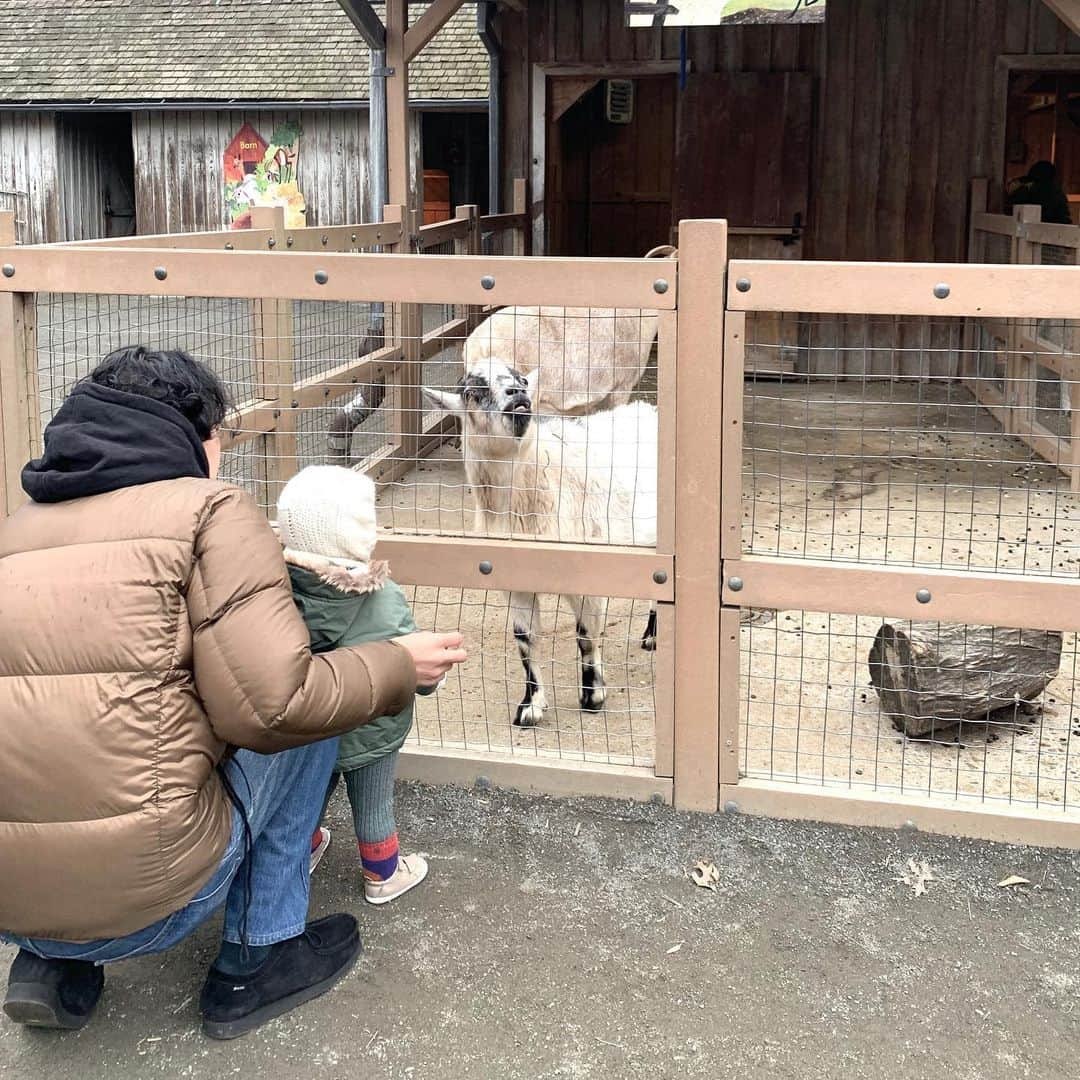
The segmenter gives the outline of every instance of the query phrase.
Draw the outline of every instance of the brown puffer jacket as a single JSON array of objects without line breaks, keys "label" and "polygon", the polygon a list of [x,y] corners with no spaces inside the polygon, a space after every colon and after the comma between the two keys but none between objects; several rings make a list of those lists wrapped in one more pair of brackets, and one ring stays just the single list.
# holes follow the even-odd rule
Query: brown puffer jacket
[{"label": "brown puffer jacket", "polygon": [[311,657],[307,630],[295,609],[280,546],[252,499],[237,488],[198,477],[149,483],[50,505],[29,504],[0,524],[0,931],[79,942],[135,932],[183,906],[205,883],[222,858],[230,833],[231,810],[215,769],[228,745],[270,753],[347,731],[374,716],[397,713],[410,703],[416,685],[412,660],[402,647],[385,641]]}]

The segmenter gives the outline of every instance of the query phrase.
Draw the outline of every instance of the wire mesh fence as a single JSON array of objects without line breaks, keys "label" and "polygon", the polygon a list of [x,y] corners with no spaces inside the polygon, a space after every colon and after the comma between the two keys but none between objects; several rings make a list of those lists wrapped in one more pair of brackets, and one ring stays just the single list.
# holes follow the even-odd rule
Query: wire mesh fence
[{"label": "wire mesh fence", "polygon": [[[391,296],[364,301],[282,301],[57,293],[36,297],[38,383],[43,427],[73,387],[108,352],[132,344],[186,351],[209,366],[225,383],[237,406],[227,423],[221,477],[246,488],[272,516],[280,485],[306,464],[342,463],[371,473],[377,484],[378,525],[385,535],[416,534],[444,538],[497,534],[566,541],[656,544],[657,424],[656,317],[603,310],[523,309],[500,321],[494,337],[483,313],[452,304],[424,305],[413,319]],[[654,761],[654,654],[642,647],[650,616],[648,601],[612,598],[539,597],[462,589],[449,580],[443,586],[410,588],[419,626],[464,631],[474,656],[435,697],[420,701],[413,738],[420,744],[646,767]],[[476,323],[486,350],[478,359],[467,356],[466,330]],[[573,389],[578,415],[565,415],[552,406]],[[595,586],[603,592],[603,564],[597,562]],[[592,385],[587,371],[593,363],[602,385]],[[522,719],[522,701],[532,694],[532,707]],[[624,352],[632,358],[627,371],[618,370]]]},{"label": "wire mesh fence", "polygon": [[251,304],[247,300],[59,293],[39,293],[35,302],[41,418],[46,424],[78,380],[85,377],[107,353],[124,346],[143,343],[164,349],[181,348],[210,365],[238,401],[254,396],[255,380],[252,347]]},{"label": "wire mesh fence", "polygon": [[741,772],[750,777],[836,787],[866,788],[939,798],[1009,803],[1074,811],[1080,808],[1080,702],[1077,698],[1077,642],[1074,634],[905,621],[799,610],[781,611],[747,611],[741,633]]},{"label": "wire mesh fence", "polygon": [[[1071,418],[1062,407],[1062,379],[1050,368],[1018,369],[1013,329],[1006,341],[974,338],[961,320],[867,318],[839,321],[785,314],[786,334],[796,333],[801,343],[797,373],[745,384],[743,549],[752,554],[1075,577],[1080,574],[1080,496],[1070,492]],[[1060,364],[1073,363],[1074,323],[1058,323]],[[758,340],[748,319],[748,342],[763,350],[780,347],[776,339]],[[1044,426],[1049,438],[1036,437]]]},{"label": "wire mesh fence", "polygon": [[[485,318],[466,340],[462,328],[435,343],[444,346],[422,365],[423,386],[411,385],[426,431],[444,415],[456,416],[460,437],[440,442],[417,460],[417,469],[393,482],[386,509],[391,527],[428,533],[542,537],[551,540],[648,545],[655,544],[657,472],[657,384],[652,349],[656,331],[655,320],[600,310],[509,308]],[[626,338],[617,345],[634,353],[632,371],[616,371],[625,388],[611,383],[621,356],[613,353],[615,325]],[[424,317],[432,322],[449,312]]]},{"label": "wire mesh fence", "polygon": [[647,601],[604,598],[604,636],[601,651],[606,696],[601,710],[582,709],[582,681],[574,605],[564,597],[542,597],[543,632],[529,654],[548,704],[542,719],[528,727],[512,723],[527,687],[522,661],[514,640],[514,619],[509,594],[443,587],[418,587],[408,590],[419,626],[465,632],[471,651],[470,660],[452,673],[446,686],[437,695],[417,700],[416,721],[410,740],[417,745],[496,752],[518,756],[556,758],[645,767],[653,766],[655,749],[655,686],[653,654],[642,650],[642,635],[648,623],[649,606]]}]

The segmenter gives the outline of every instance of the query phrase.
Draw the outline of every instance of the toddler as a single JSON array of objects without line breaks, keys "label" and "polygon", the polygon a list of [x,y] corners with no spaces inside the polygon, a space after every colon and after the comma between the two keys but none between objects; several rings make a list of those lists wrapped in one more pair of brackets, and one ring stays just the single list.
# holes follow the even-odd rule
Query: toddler
[{"label": "toddler", "polygon": [[[312,466],[301,471],[284,487],[278,503],[278,523],[295,602],[309,630],[312,652],[317,654],[341,647],[397,637],[417,630],[401,588],[390,579],[387,562],[371,560],[376,540],[375,487],[369,477],[338,466]],[[381,716],[341,737],[338,760],[326,797],[326,803],[343,775],[358,841],[366,901],[373,904],[386,904],[421,883],[429,870],[423,856],[400,854],[393,807],[393,790],[398,753],[412,725],[413,703],[396,716]],[[330,831],[320,827],[313,836],[310,869],[314,869],[330,842]],[[417,689],[420,694],[432,694],[437,686]]]}]

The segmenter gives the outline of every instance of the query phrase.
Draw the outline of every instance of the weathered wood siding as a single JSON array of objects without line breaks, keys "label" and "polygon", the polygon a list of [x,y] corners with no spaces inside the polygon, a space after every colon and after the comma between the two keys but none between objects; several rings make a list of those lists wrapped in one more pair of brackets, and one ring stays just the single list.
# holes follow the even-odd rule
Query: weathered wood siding
[{"label": "weathered wood siding", "polygon": [[997,186],[1003,163],[995,159],[995,90],[999,55],[1080,53],[1080,43],[1040,0],[919,0],[917,5],[878,0],[832,0],[826,22],[813,211],[812,255],[821,258],[958,261],[965,259],[968,185],[975,176],[989,176]]},{"label": "weathered wood siding", "polygon": [[[61,217],[57,203],[57,143],[55,119],[51,112],[24,112],[0,111],[0,190],[17,193],[18,236],[22,242],[33,243],[52,242],[61,239]],[[12,200],[4,199],[4,206]]]},{"label": "weathered wood siding", "polygon": [[[1080,53],[1080,43],[1040,0],[830,0],[825,25],[690,28],[687,51],[694,71],[810,72],[816,76],[809,222],[803,257],[951,261],[965,258],[968,183],[976,175],[998,176],[1002,164],[993,158],[995,62],[998,55]],[[532,0],[525,16],[502,9],[505,179],[527,174],[530,160],[531,72],[533,63],[602,63],[629,60],[678,60],[679,32],[625,28],[622,0]]]},{"label": "weathered wood siding", "polygon": [[57,181],[62,239],[71,241],[100,238],[106,235],[104,175],[109,163],[105,158],[100,141],[94,128],[64,114],[57,114]]},{"label": "weathered wood siding", "polygon": [[[136,214],[140,234],[187,231],[227,226],[222,174],[224,150],[246,120],[268,140],[279,123],[295,120],[302,128],[299,145],[298,184],[306,200],[309,225],[344,224],[368,219],[368,112],[359,110],[209,111],[152,111],[133,114],[136,176]],[[415,112],[411,140],[414,174],[420,159],[420,118]]]}]

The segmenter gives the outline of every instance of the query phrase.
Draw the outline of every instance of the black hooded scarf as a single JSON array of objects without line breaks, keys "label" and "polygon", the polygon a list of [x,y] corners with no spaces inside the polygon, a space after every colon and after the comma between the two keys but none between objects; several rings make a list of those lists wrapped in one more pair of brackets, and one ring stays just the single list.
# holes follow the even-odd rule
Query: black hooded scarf
[{"label": "black hooded scarf", "polygon": [[55,503],[109,492],[127,487],[183,477],[209,477],[209,468],[202,442],[192,424],[175,408],[150,398],[113,389],[86,381],[76,386],[44,431],[44,455],[23,467],[22,486],[31,499],[39,503]]}]

